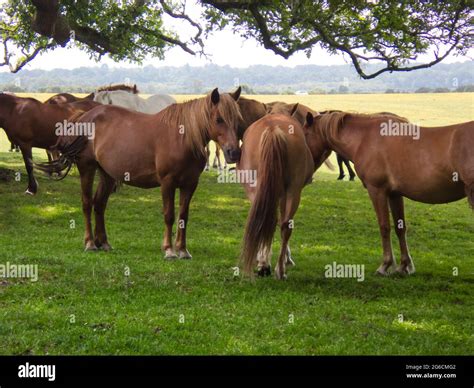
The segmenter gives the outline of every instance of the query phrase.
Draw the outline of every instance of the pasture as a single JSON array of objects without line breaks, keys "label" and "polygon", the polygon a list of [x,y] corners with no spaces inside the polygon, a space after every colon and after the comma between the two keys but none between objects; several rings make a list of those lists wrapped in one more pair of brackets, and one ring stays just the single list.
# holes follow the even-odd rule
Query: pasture
[{"label": "pasture", "polygon": [[[114,248],[112,252],[83,252],[83,222],[77,169],[62,182],[54,182],[38,173],[39,193],[34,197],[24,195],[25,181],[0,181],[0,263],[38,264],[38,282],[25,279],[2,279],[0,283],[0,354],[337,354],[474,354],[474,218],[466,199],[446,205],[427,205],[406,200],[408,237],[417,272],[412,276],[379,277],[374,274],[381,260],[380,236],[372,205],[360,182],[336,181],[336,173],[324,168],[315,174],[313,183],[304,189],[301,204],[295,218],[295,229],[290,243],[296,266],[288,268],[288,281],[277,281],[272,277],[251,281],[236,272],[245,221],[249,204],[239,184],[217,184],[217,172],[204,172],[191,204],[187,246],[193,256],[192,260],[164,261],[160,246],[164,228],[159,190],[145,190],[124,186],[110,198],[107,215],[109,240]],[[444,125],[472,120],[474,116],[474,93],[447,94],[276,96],[251,96],[264,102],[279,100],[303,103],[315,109],[337,109],[365,112],[392,111],[420,125]],[[365,280],[325,278],[325,266],[333,263],[365,265]],[[25,173],[21,154],[7,152],[9,144],[3,131],[0,135],[0,166]],[[35,160],[45,159],[44,150],[35,150]],[[392,231],[392,241],[398,262],[398,244]],[[51,95],[30,95],[43,101]],[[276,237],[273,262],[280,243]],[[179,102],[194,96],[175,96]]]}]

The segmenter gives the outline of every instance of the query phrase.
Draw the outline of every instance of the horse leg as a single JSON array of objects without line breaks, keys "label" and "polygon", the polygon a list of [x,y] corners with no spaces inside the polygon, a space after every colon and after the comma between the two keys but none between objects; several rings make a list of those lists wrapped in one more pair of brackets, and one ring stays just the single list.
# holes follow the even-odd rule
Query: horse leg
[{"label": "horse leg", "polygon": [[[286,265],[289,266],[293,266],[296,264],[295,263],[292,258],[291,253],[291,251],[288,242],[287,251],[287,258]],[[281,200],[280,201],[280,214],[282,215],[281,219],[285,213],[286,207],[286,196],[283,196]],[[280,219],[280,223],[281,225],[281,221]]]},{"label": "horse leg", "polygon": [[9,152],[13,152],[15,150],[16,146],[13,142],[10,142],[10,147]]},{"label": "horse leg", "polygon": [[28,187],[24,194],[35,195],[38,187],[38,183],[35,178],[33,173],[33,169],[32,150],[30,146],[21,146],[21,150],[24,162],[28,176]]},{"label": "horse leg", "polygon": [[281,221],[280,225],[281,237],[282,240],[280,254],[277,265],[275,270],[275,274],[276,278],[282,280],[287,278],[286,271],[286,265],[289,259],[288,256],[289,248],[289,240],[291,236],[292,232],[292,227],[291,223],[299,205],[301,192],[294,195],[287,196],[285,200],[285,206],[284,204],[285,212],[281,216]]},{"label": "horse leg", "polygon": [[406,230],[407,230],[405,221],[403,197],[398,195],[397,196],[389,197],[389,202],[393,218],[394,225],[399,242],[401,254],[401,258],[400,265],[397,269],[397,272],[405,274],[411,274],[415,272],[415,268],[411,257],[409,251],[406,239]]},{"label": "horse leg", "polygon": [[96,163],[86,163],[83,161],[79,161],[77,165],[80,174],[82,198],[82,206],[85,223],[85,232],[84,239],[85,251],[90,251],[97,250],[94,240],[92,229],[91,216],[93,204],[92,192],[96,169],[97,169]]},{"label": "horse leg", "polygon": [[388,203],[388,198],[386,193],[382,190],[369,185],[367,189],[377,215],[382,242],[383,250],[383,261],[377,270],[377,273],[383,275],[388,275],[387,271],[395,262],[393,255],[390,236],[390,225]]},{"label": "horse leg", "polygon": [[218,171],[221,171],[222,169],[222,165],[220,157],[220,147],[216,142],[216,147],[215,158],[217,161],[218,167]]},{"label": "horse leg", "polygon": [[354,181],[355,175],[356,175],[350,164],[350,161],[346,159],[344,159],[344,164],[346,165],[350,178],[349,180],[352,181]]},{"label": "horse leg", "polygon": [[257,273],[259,277],[266,277],[271,275],[271,265],[272,247],[267,248],[269,249],[264,249],[259,251],[257,255]]},{"label": "horse leg", "polygon": [[114,189],[116,184],[115,180],[103,170],[99,169],[100,179],[94,198],[95,227],[95,243],[97,247],[106,251],[110,251],[112,248],[108,242],[107,237],[105,223],[105,212],[108,200],[110,195]]},{"label": "horse leg", "polygon": [[344,172],[343,163],[343,157],[338,154],[336,154],[337,156],[337,160],[339,171],[339,175],[337,179],[339,180],[343,180],[345,176]]},{"label": "horse leg", "polygon": [[474,210],[474,182],[469,185],[466,185],[465,188],[466,195],[470,204],[472,209]]},{"label": "horse leg", "polygon": [[209,143],[205,148],[205,152],[207,157],[206,158],[206,164],[204,170],[205,171],[209,171],[210,169],[210,154]]},{"label": "horse leg", "polygon": [[177,256],[173,249],[172,242],[172,232],[174,220],[174,200],[175,196],[176,186],[174,182],[170,180],[165,180],[167,181],[162,182],[161,190],[163,205],[163,210],[165,225],[165,231],[162,246],[162,248],[165,253],[165,259],[172,259],[177,258]]},{"label": "horse leg", "polygon": [[175,243],[175,247],[177,251],[178,257],[182,259],[191,259],[192,257],[186,247],[186,230],[188,221],[189,209],[190,202],[197,186],[197,180],[191,183],[190,184],[180,188],[180,205],[178,225],[177,235]]}]

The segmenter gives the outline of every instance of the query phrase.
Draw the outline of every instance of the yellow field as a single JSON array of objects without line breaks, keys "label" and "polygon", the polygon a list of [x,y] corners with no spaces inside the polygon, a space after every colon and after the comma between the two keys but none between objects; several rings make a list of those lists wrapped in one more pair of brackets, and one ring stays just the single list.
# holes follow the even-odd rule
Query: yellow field
[{"label": "yellow field", "polygon": [[[278,100],[290,103],[299,102],[317,110],[335,109],[370,113],[371,112],[389,111],[408,118],[413,122],[420,125],[429,126],[445,125],[474,120],[474,93],[442,93],[438,94],[355,94],[333,95],[309,95],[305,96],[289,95],[250,95],[245,97],[253,98],[265,102],[269,102]],[[31,97],[44,101],[54,93],[37,93],[23,94],[18,96]],[[191,95],[174,95],[179,102],[201,96]],[[76,95],[85,96],[80,94]]]},{"label": "yellow field", "polygon": [[[442,93],[438,94],[358,94],[330,95],[309,95],[305,96],[291,95],[250,95],[245,97],[257,99],[263,102],[280,101],[291,103],[299,102],[317,110],[337,109],[341,110],[363,112],[367,113],[374,112],[389,111],[405,117],[416,124],[424,126],[438,126],[474,120],[474,93]],[[20,97],[32,97],[43,101],[55,93],[19,93]],[[0,152],[5,152],[9,147],[5,133],[0,131]],[[200,97],[196,95],[174,95],[178,102]],[[43,156],[44,152],[37,150],[34,155]],[[81,97],[86,94],[76,94]]]}]

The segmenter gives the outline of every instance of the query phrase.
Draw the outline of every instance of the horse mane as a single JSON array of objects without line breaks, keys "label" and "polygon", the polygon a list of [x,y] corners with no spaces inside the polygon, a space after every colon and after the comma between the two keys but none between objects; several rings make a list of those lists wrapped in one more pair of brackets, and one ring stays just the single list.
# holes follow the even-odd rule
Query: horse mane
[{"label": "horse mane", "polygon": [[112,85],[111,83],[111,85],[99,87],[96,92],[109,91],[114,91],[121,90],[129,92],[134,94],[138,94],[139,92],[136,86],[136,85],[131,86],[126,84],[118,84]]},{"label": "horse mane", "polygon": [[339,141],[339,132],[344,125],[347,119],[352,118],[380,119],[383,118],[392,118],[400,122],[409,123],[409,119],[390,112],[382,112],[370,114],[364,113],[347,112],[335,110],[333,111],[328,111],[322,112],[317,116],[318,124],[318,128],[320,131],[322,136],[329,145],[336,145]]},{"label": "horse mane", "polygon": [[[204,97],[170,105],[158,113],[161,122],[168,126],[177,130],[184,129],[184,139],[189,149],[197,156],[206,156],[205,150],[205,146],[209,141],[210,137],[209,134],[210,116],[212,103],[210,94]],[[237,104],[229,94],[220,94],[220,98],[218,106],[220,116],[230,128],[236,128],[239,119],[241,119],[241,115]]]}]

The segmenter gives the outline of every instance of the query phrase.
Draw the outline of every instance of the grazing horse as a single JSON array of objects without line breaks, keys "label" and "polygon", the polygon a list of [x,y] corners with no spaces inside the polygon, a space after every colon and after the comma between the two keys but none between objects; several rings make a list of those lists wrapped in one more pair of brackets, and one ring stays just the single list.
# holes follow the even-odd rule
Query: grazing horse
[{"label": "grazing horse", "polygon": [[[76,122],[95,124],[95,138],[90,141],[84,137],[60,137],[56,146],[62,153],[59,161],[39,166],[43,171],[56,172],[69,168],[73,163],[77,164],[81,179],[83,212],[85,219],[85,250],[93,250],[100,248],[107,250],[111,248],[107,239],[104,217],[107,201],[117,182],[141,188],[161,187],[164,218],[166,227],[162,246],[166,259],[181,258],[192,258],[186,247],[186,231],[188,219],[189,205],[206,161],[204,147],[211,139],[219,143],[228,162],[236,162],[240,157],[240,149],[236,133],[240,114],[236,101],[228,94],[221,94],[215,89],[205,97],[178,104],[174,104],[153,115],[146,114],[110,105],[102,105],[82,115]],[[174,250],[171,240],[173,225],[175,219],[174,202],[176,189],[180,189],[180,205],[177,237]],[[94,198],[91,196],[96,169],[100,174],[100,180]],[[92,207],[94,208],[96,225],[92,234],[91,217]]]},{"label": "grazing horse", "polygon": [[60,93],[53,96],[46,100],[45,103],[50,104],[55,104],[72,102],[86,100],[94,100],[95,93],[105,91],[115,91],[120,90],[125,91],[129,93],[138,94],[139,92],[136,85],[131,86],[124,84],[118,84],[114,85],[105,86],[98,88],[96,92],[93,92],[86,96],[82,98],[73,95],[69,93]]},{"label": "grazing horse", "polygon": [[108,104],[115,105],[130,109],[139,112],[151,114],[155,114],[172,104],[176,103],[176,101],[172,96],[164,94],[156,94],[144,99],[135,94],[131,94],[121,90],[115,91],[104,91],[96,93],[94,97],[94,101],[104,104]]},{"label": "grazing horse", "polygon": [[92,101],[86,101],[56,105],[50,104],[45,104],[32,98],[23,98],[1,93],[0,96],[0,125],[5,131],[8,137],[11,142],[18,145],[21,150],[28,176],[28,187],[25,193],[32,195],[36,194],[38,185],[33,173],[32,147],[35,147],[47,149],[55,144],[57,140],[57,136],[55,133],[57,123],[61,123],[77,112],[91,109],[99,104]]},{"label": "grazing horse", "polygon": [[391,245],[389,210],[391,210],[401,252],[401,262],[396,271],[403,274],[414,273],[415,269],[406,240],[406,228],[403,197],[419,202],[434,204],[451,202],[467,197],[474,209],[474,121],[441,127],[420,127],[410,123],[405,119],[392,114],[381,114],[371,115],[334,112],[327,114],[314,116],[308,113],[304,129],[306,138],[314,158],[318,159],[329,150],[333,150],[353,162],[358,175],[368,192],[377,216],[383,247],[383,261],[377,271],[384,276],[395,262]]},{"label": "grazing horse", "polygon": [[[278,219],[277,207],[280,211],[280,230],[282,242],[281,249],[275,274],[278,279],[286,278],[286,263],[292,263],[288,244],[292,231],[293,218],[298,208],[303,187],[310,182],[315,168],[312,156],[306,143],[304,134],[301,124],[293,117],[282,114],[269,114],[252,124],[244,133],[241,158],[238,164],[238,172],[256,172],[257,182],[243,182],[246,193],[251,202],[251,206],[245,228],[241,258],[246,273],[252,273],[253,267],[257,262],[259,275],[268,275],[270,271],[271,245]],[[255,176],[255,174],[240,174],[239,176]]]}]

